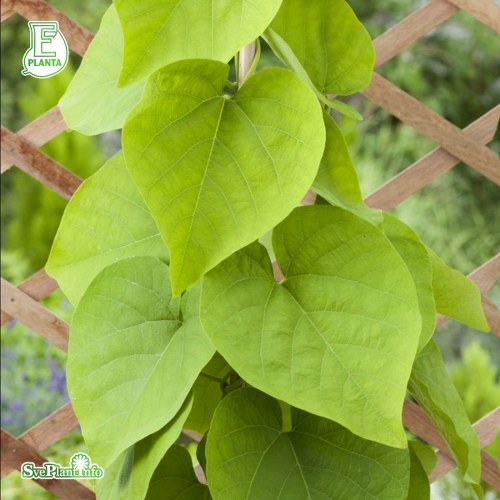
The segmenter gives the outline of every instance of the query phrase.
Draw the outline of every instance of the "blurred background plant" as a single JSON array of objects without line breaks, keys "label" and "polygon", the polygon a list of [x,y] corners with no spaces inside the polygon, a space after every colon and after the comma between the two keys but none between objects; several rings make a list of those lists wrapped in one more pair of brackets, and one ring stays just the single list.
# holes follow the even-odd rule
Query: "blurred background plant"
[{"label": "blurred background plant", "polygon": [[[500,102],[500,39],[490,30],[466,14],[460,12],[407,50],[384,65],[379,70],[382,75],[461,128],[465,127]],[[500,189],[465,165],[458,165],[394,209],[393,213],[412,226],[446,262],[467,274],[493,256],[500,247],[500,212],[498,208]],[[23,325],[13,322],[2,329],[2,426],[16,436],[67,401],[64,370],[65,355]],[[63,200],[16,168],[2,174],[2,276],[16,284],[44,265],[65,204]],[[366,195],[434,148],[434,144],[361,96],[356,94],[347,100],[365,116],[362,122],[339,118],[359,174],[362,190]],[[448,321],[435,334],[472,422],[500,404],[499,366],[500,350],[498,339],[491,334],[476,332],[454,321]],[[21,58],[29,44],[29,33],[25,21],[17,15],[2,25],[1,45],[2,123],[12,130],[18,129],[57,103],[81,60],[72,53],[70,65],[58,77],[42,80],[21,77]],[[90,139],[75,132],[65,132],[43,147],[44,152],[83,178],[95,171],[116,149],[116,133]],[[374,39],[425,2],[421,0],[348,0]],[[56,7],[95,33],[110,0],[48,0]],[[16,472],[2,481],[2,496],[15,500],[52,498],[32,481],[22,481]],[[86,450],[77,430],[43,453],[47,457],[65,465],[73,452]],[[433,488],[435,498],[469,499],[461,490],[458,476],[450,473]],[[71,307],[58,291],[43,302],[46,306],[68,321],[71,317]],[[500,460],[500,440],[498,436],[488,450]],[[496,304],[500,303],[499,287],[487,295]],[[498,133],[490,147],[500,152],[500,137]],[[271,56],[264,50],[262,61],[264,66]],[[490,489],[486,498],[499,497]]]}]

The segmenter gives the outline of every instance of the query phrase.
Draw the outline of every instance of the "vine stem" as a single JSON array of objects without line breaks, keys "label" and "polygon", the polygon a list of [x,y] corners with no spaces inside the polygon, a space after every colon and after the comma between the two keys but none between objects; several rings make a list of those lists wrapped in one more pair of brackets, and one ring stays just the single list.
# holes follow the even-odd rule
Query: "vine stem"
[{"label": "vine stem", "polygon": [[252,65],[256,52],[256,42],[254,41],[244,47],[239,51],[238,66],[238,84],[241,85],[245,79],[248,72]]}]

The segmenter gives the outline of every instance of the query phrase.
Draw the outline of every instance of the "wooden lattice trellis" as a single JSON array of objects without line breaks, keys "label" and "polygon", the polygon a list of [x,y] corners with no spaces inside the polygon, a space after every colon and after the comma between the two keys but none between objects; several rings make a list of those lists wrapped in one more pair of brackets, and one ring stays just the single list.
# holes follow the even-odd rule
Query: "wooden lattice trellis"
[{"label": "wooden lattice trellis", "polygon": [[[500,157],[486,146],[494,137],[500,117],[500,104],[462,130],[443,118],[387,80],[375,73],[371,84],[362,94],[373,102],[436,143],[437,148],[390,180],[365,198],[369,206],[389,210],[462,161],[500,186]],[[82,180],[37,149],[68,128],[56,106],[15,133],[1,126],[2,148],[1,173],[16,166],[66,199],[70,198]],[[463,10],[496,32],[500,34],[500,7],[491,0],[431,0],[375,40],[378,67],[402,52],[430,31],[444,22],[459,10]],[[2,300],[1,325],[15,318],[63,350],[67,349],[69,325],[38,303],[58,288],[58,284],[41,269],[17,287],[2,279]],[[1,429],[1,476],[4,477],[27,460],[40,465],[46,460],[39,454],[63,437],[79,424],[69,402],[17,438]],[[1,0],[1,23],[17,13],[28,20],[57,20],[72,50],[82,56],[93,38],[92,34],[43,0]],[[438,449],[438,462],[430,477],[431,482],[437,480],[456,466],[442,437],[423,410],[413,402],[406,400],[403,411],[403,422],[407,429]],[[500,253],[469,275],[483,294],[483,306],[491,330],[500,337],[500,315],[498,309],[484,295],[494,287],[500,274]],[[79,482],[72,480],[36,480],[40,485],[60,498],[73,500],[95,498],[94,493]],[[482,449],[492,442],[500,425],[500,406],[473,425]],[[494,458],[482,450],[482,480],[500,490],[500,469]],[[447,320],[441,316],[436,319],[438,326]]]}]

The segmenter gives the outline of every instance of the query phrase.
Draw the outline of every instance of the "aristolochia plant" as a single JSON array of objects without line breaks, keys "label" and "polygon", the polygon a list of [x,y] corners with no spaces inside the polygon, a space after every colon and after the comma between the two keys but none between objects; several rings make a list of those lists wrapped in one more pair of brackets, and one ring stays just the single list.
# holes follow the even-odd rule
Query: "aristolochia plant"
[{"label": "aristolochia plant", "polygon": [[[76,308],[71,328],[67,370],[70,396],[93,461],[106,469],[96,487],[98,498],[109,499],[350,499],[429,499],[428,475],[436,460],[434,450],[404,432],[402,410],[405,397],[412,397],[427,413],[444,438],[464,478],[479,495],[480,447],[432,337],[437,311],[482,331],[487,329],[477,286],[447,266],[401,220],[365,206],[345,141],[329,109],[356,117],[358,113],[332,96],[355,93],[369,84],[375,54],[368,34],[344,0],[114,0],[59,107],[69,127],[90,135],[122,127],[123,149],[82,185],[67,206],[46,267]],[[196,477],[187,450],[174,444],[184,428],[204,436],[196,450],[207,484]],[[261,69],[259,37],[264,40],[284,66]],[[239,64],[238,51],[256,40],[256,55],[252,65]],[[299,204],[310,189],[317,195],[314,207]]]}]

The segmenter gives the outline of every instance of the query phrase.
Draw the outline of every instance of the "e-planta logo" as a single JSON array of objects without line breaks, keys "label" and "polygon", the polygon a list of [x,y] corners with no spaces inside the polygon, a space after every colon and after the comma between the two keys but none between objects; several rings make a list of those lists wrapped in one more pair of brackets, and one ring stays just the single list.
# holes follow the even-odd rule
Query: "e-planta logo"
[{"label": "e-planta logo", "polygon": [[36,78],[47,78],[56,75],[64,69],[68,61],[69,51],[67,43],[63,35],[59,29],[59,23],[56,21],[29,21],[28,25],[30,32],[30,47],[23,56],[23,64],[24,68],[21,73],[25,76],[30,75]]},{"label": "e-planta logo", "polygon": [[80,452],[74,454],[69,461],[69,467],[64,467],[57,463],[53,462],[44,462],[41,467],[36,466],[33,462],[23,462],[21,469],[21,477],[24,479],[101,479],[104,475],[104,469],[98,465],[92,463],[89,456],[85,453]]}]

